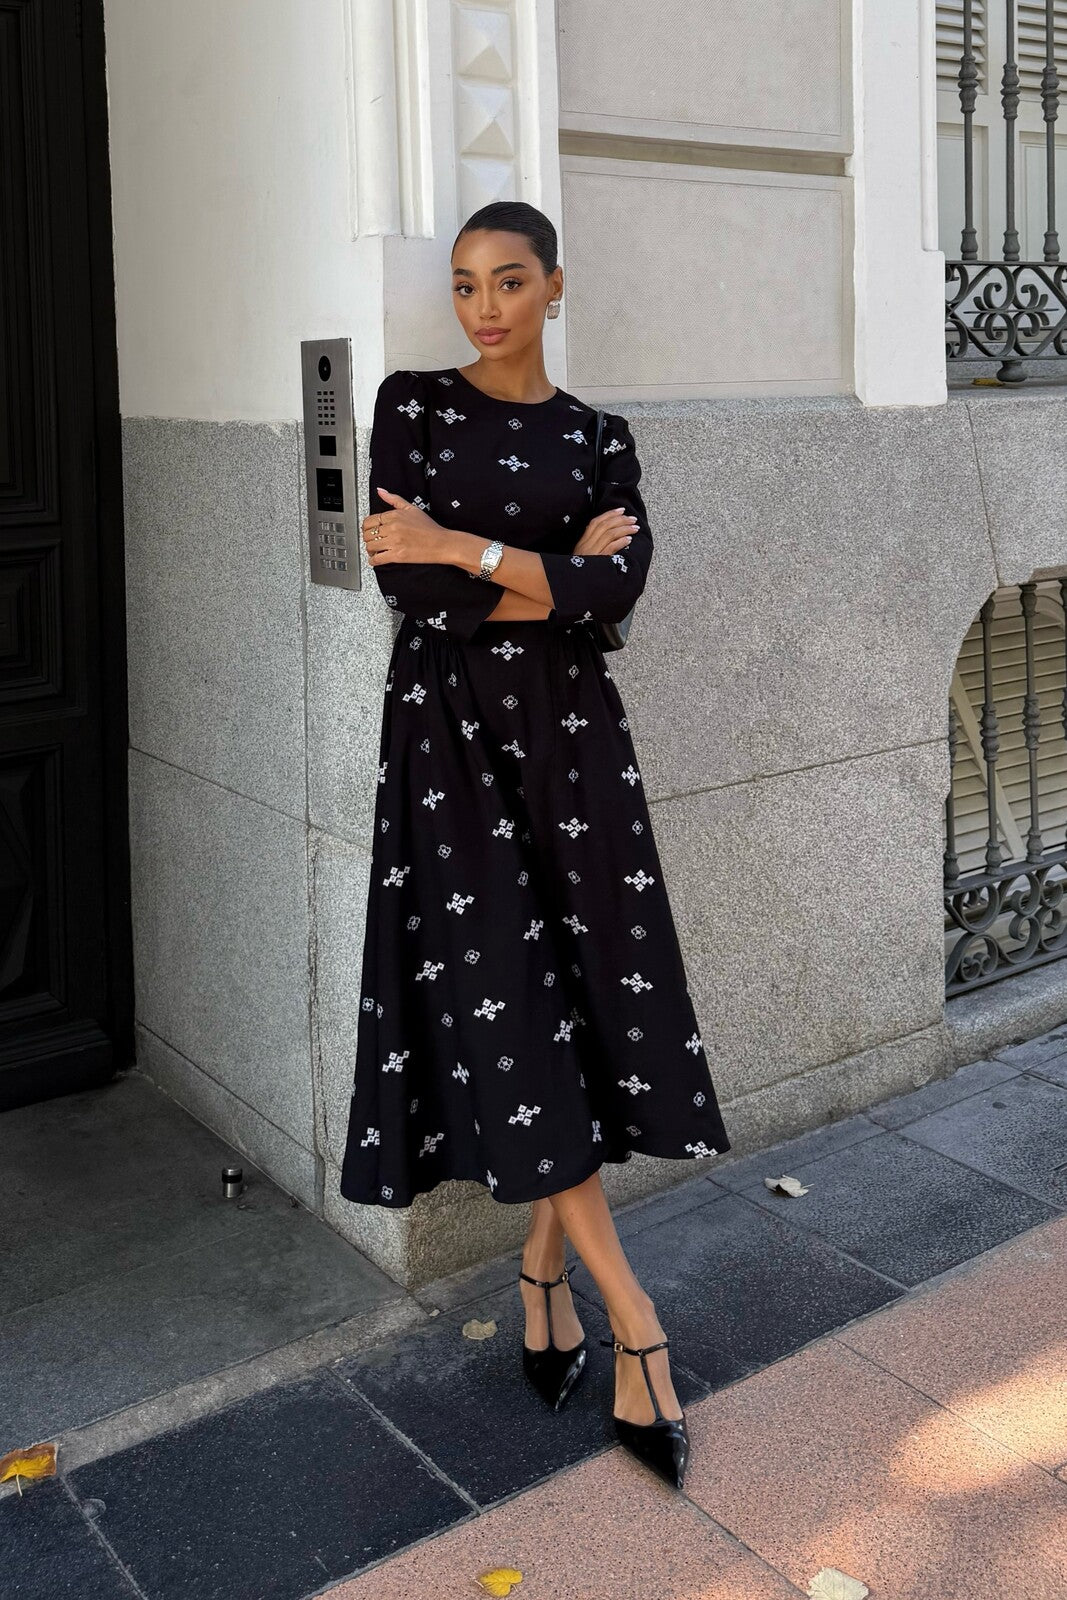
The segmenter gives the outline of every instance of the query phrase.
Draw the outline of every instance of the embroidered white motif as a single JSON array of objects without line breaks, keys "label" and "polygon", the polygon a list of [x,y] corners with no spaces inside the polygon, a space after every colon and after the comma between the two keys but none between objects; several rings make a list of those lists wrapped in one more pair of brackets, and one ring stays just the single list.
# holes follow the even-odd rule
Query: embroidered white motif
[{"label": "embroidered white motif", "polygon": [[498,1001],[492,1001],[488,997],[484,997],[481,1005],[474,1010],[474,1015],[483,1017],[491,1021],[495,1020],[497,1013],[505,1007],[506,1002],[502,1000]]},{"label": "embroidered white motif", "polygon": [[529,462],[519,460],[513,452],[509,458],[498,458],[498,464],[504,465],[514,472],[522,468],[528,468]]},{"label": "embroidered white motif", "polygon": [[588,725],[588,719],[577,717],[575,713],[571,711],[566,718],[561,718],[561,725],[567,728],[569,732],[573,734],[579,727]]},{"label": "embroidered white motif", "polygon": [[641,893],[646,887],[655,882],[654,877],[646,874],[642,868],[634,875],[624,875],[624,881],[633,885]]},{"label": "embroidered white motif", "polygon": [[631,1074],[630,1078],[617,1080],[619,1086],[629,1090],[635,1096],[643,1090],[649,1090],[651,1086],[648,1082],[644,1082],[635,1074]]},{"label": "embroidered white motif", "polygon": [[450,900],[445,903],[446,908],[454,911],[461,916],[464,913],[467,906],[473,902],[474,897],[469,894],[461,897],[459,893],[454,891]]},{"label": "embroidered white motif", "polygon": [[509,1117],[508,1121],[512,1124],[519,1122],[528,1127],[531,1123],[534,1116],[542,1110],[538,1104],[530,1108],[520,1102],[517,1112]]},{"label": "embroidered white motif", "polygon": [[581,831],[586,831],[589,827],[588,823],[579,821],[576,817],[572,817],[569,821],[558,823],[559,828],[568,833],[572,838],[576,838]]},{"label": "embroidered white motif", "polygon": [[504,640],[501,644],[490,646],[492,653],[496,653],[504,655],[509,662],[513,656],[524,652],[524,647],[515,644],[509,640]]},{"label": "embroidered white motif", "polygon": [[635,972],[632,976],[624,977],[619,981],[625,985],[630,986],[635,994],[651,989],[653,986],[651,982],[642,978],[639,972]]}]

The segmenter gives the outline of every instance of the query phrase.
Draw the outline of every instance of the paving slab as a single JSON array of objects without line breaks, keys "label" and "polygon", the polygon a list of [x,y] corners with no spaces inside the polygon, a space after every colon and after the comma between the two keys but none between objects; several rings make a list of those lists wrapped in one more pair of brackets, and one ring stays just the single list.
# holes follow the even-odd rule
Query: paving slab
[{"label": "paving slab", "polygon": [[882,1312],[835,1334],[836,1339],[880,1365],[1022,1457],[1051,1472],[1067,1467],[1067,1217],[1022,1235]]},{"label": "paving slab", "polygon": [[469,1504],[328,1373],[270,1390],[228,1409],[76,1470],[69,1483],[148,1600],[291,1600],[318,1592],[329,1580],[348,1575],[471,1514]]},{"label": "paving slab", "polygon": [[1020,1073],[1004,1083],[906,1125],[905,1136],[1063,1210],[1067,1205],[1067,1088],[1030,1073]]},{"label": "paving slab", "polygon": [[[552,1412],[525,1378],[520,1361],[526,1318],[517,1285],[438,1318],[402,1337],[334,1364],[334,1370],[363,1395],[481,1506],[490,1505],[616,1443],[610,1416],[613,1394],[612,1352],[596,1342],[610,1330],[602,1310],[577,1297],[577,1269],[574,1288],[579,1317],[591,1346],[585,1372],[560,1413]],[[708,1390],[706,1385],[679,1367],[672,1373],[682,1406]],[[468,1320],[496,1324],[496,1333],[482,1340],[465,1337],[461,1329]]]},{"label": "paving slab", "polygon": [[56,1600],[56,1596],[70,1596],[77,1600],[137,1600],[137,1592],[114,1561],[84,1515],[58,1481],[37,1480],[26,1485],[23,1494],[0,1500],[0,1588],[5,1600]]},{"label": "paving slab", "polygon": [[1035,1065],[1067,1054],[1067,1023],[1061,1025],[1037,1037],[995,1050],[993,1054],[996,1058],[1024,1069],[1028,1069]]},{"label": "paving slab", "polygon": [[792,1173],[795,1167],[852,1144],[881,1134],[883,1130],[866,1114],[860,1113],[843,1118],[777,1144],[716,1166],[713,1172],[708,1174],[708,1182],[732,1192],[738,1192],[767,1176],[779,1176],[783,1173]]},{"label": "paving slab", "polygon": [[0,1450],[49,1437],[296,1339],[400,1293],[396,1285],[316,1217],[305,1211],[268,1208],[220,1241],[112,1278],[107,1278],[0,1319],[5,1381],[0,1392]]},{"label": "paving slab", "polygon": [[[775,1216],[822,1236],[841,1250],[898,1283],[911,1287],[1058,1214],[1054,1207],[927,1147],[912,1137],[914,1125],[905,1134],[892,1131],[847,1146],[810,1163],[795,1164],[792,1172],[809,1190],[798,1198],[773,1193],[761,1183],[743,1191],[743,1197]],[[1010,1084],[989,1093],[1006,1093]]]},{"label": "paving slab", "polygon": [[836,1568],[863,1582],[879,1600],[991,1600],[1000,1596],[1026,1596],[1028,1600],[1060,1600],[1067,1591],[1067,1487],[833,1337],[696,1404],[688,1415],[692,1450],[685,1494],[806,1594],[813,1575],[824,1566]]},{"label": "paving slab", "polygon": [[480,1574],[506,1567],[522,1573],[522,1582],[511,1590],[511,1600],[796,1600],[800,1592],[722,1529],[615,1449],[562,1473],[546,1483],[417,1548],[405,1552],[353,1580],[323,1591],[332,1600],[410,1600],[414,1596],[452,1597],[486,1595],[476,1581]]},{"label": "paving slab", "polygon": [[915,1090],[894,1097],[868,1108],[865,1116],[885,1129],[899,1129],[923,1116],[964,1099],[1016,1076],[1023,1068],[997,1059],[975,1061],[959,1068],[948,1077],[933,1081]]},{"label": "paving slab", "polygon": [[[641,1283],[653,1298],[662,1326],[669,1332],[672,1373],[679,1363],[716,1389],[790,1353],[823,1334],[881,1306],[901,1292],[898,1286],[850,1259],[817,1236],[793,1226],[787,1217],[772,1216],[742,1196],[724,1195],[717,1202],[636,1233],[627,1243],[627,1254]],[[575,1275],[575,1294],[600,1300],[595,1287]]]},{"label": "paving slab", "polygon": [[1043,1078],[1067,1088],[1067,1055],[1060,1055],[1055,1058],[1039,1062],[1027,1068],[1027,1072],[1031,1075]]}]

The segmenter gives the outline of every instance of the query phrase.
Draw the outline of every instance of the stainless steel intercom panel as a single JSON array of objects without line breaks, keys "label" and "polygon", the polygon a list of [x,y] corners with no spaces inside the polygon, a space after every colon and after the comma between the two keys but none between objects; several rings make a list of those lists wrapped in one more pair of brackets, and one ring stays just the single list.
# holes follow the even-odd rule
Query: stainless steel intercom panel
[{"label": "stainless steel intercom panel", "polygon": [[357,507],[351,349],[351,340],[346,337],[301,341],[302,386],[311,580],[350,589],[361,588],[360,529]]}]

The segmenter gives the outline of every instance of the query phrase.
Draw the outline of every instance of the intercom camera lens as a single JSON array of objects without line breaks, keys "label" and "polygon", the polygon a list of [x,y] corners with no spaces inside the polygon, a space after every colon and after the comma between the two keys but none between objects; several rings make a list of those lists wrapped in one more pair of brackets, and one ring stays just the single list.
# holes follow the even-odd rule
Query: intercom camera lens
[{"label": "intercom camera lens", "polygon": [[329,357],[325,354],[319,357],[318,368],[319,378],[324,382],[330,378],[332,371],[332,366]]}]

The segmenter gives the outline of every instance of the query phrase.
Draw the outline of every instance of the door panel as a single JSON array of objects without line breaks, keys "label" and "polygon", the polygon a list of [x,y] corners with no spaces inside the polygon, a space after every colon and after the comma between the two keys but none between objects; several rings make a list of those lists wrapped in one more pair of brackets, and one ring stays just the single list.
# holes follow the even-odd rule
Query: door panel
[{"label": "door panel", "polygon": [[118,424],[102,15],[91,0],[0,0],[0,478],[0,1108],[70,1091],[104,1079],[129,1058],[129,914],[125,768],[126,736]]}]

